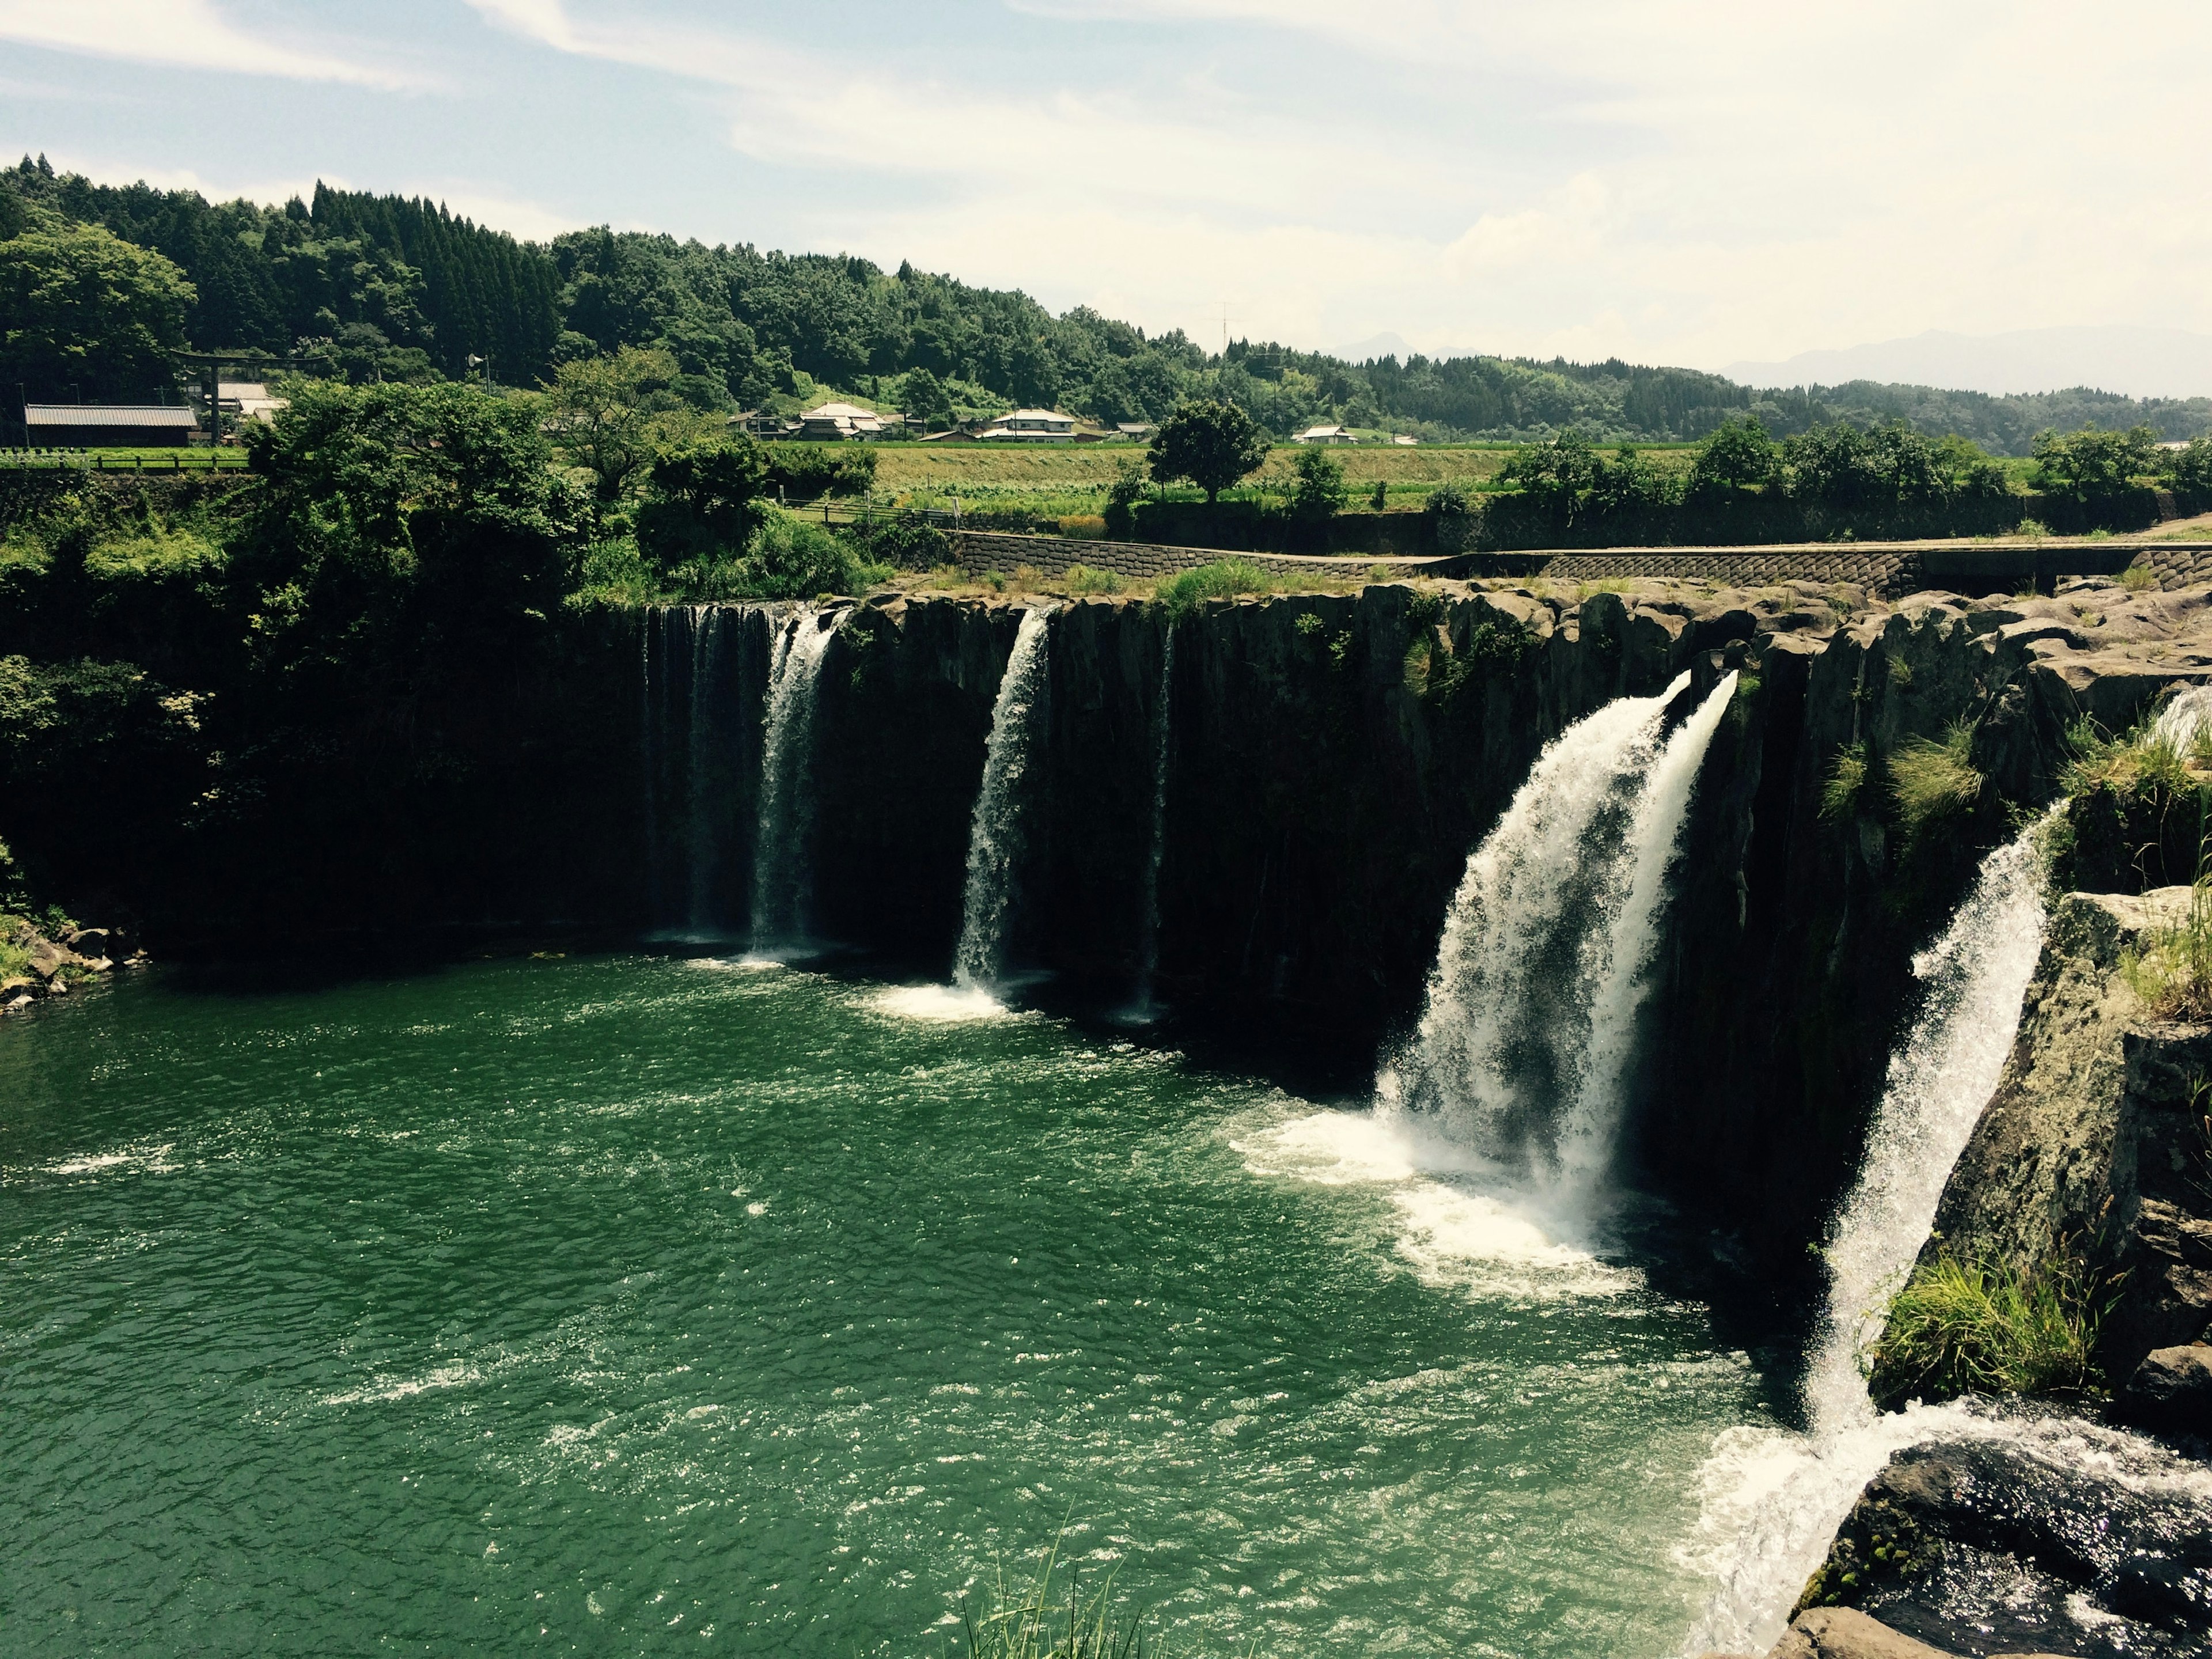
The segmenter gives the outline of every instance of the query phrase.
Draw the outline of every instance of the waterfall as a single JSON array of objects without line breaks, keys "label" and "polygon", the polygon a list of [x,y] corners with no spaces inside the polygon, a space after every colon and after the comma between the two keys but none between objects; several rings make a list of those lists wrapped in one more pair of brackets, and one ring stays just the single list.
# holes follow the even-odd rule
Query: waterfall
[{"label": "waterfall", "polygon": [[1738,675],[1731,671],[1669,738],[1647,776],[1629,826],[1625,848],[1632,872],[1626,899],[1612,921],[1593,997],[1589,1044],[1576,1103],[1559,1141],[1560,1185],[1585,1201],[1607,1176],[1623,1106],[1626,1075],[1650,986],[1648,969],[1658,942],[1658,922],[1699,767],[1735,691]]},{"label": "waterfall", "polygon": [[1994,1090],[2017,1030],[2023,997],[2040,951],[2045,920],[2033,828],[1985,858],[1972,888],[1938,941],[1913,959],[1912,971],[1926,988],[1917,1023],[1889,1062],[1884,1096],[1875,1113],[1858,1179],[1837,1214],[1825,1255],[1830,1281],[1828,1298],[1804,1388],[1804,1404],[1816,1431],[1835,1431],[1872,1413],[1858,1360],[1867,1343],[1879,1334],[1880,1305],[1910,1267],[1931,1227],[1942,1190]]},{"label": "waterfall", "polygon": [[693,936],[704,936],[715,927],[712,895],[720,840],[714,817],[710,775],[716,740],[715,693],[722,617],[719,607],[702,605],[690,607],[691,657],[688,704],[687,787],[689,817],[689,886],[686,923]]},{"label": "waterfall", "polygon": [[1704,1473],[1703,1566],[1720,1582],[1686,1650],[1765,1649],[1857,1494],[1895,1449],[1939,1436],[2006,1431],[1954,1406],[1881,1416],[1872,1409],[1858,1362],[1864,1345],[1878,1333],[1881,1303],[1907,1273],[1930,1228],[1942,1188],[1994,1089],[2017,1032],[2025,992],[2040,951],[2045,919],[2034,842],[2039,824],[1990,854],[1943,934],[1911,964],[1925,988],[1917,1021],[1892,1058],[1858,1178],[1837,1213],[1826,1253],[1830,1291],[1802,1392],[1810,1426],[1805,1436],[1742,1429],[1723,1435]]},{"label": "waterfall", "polygon": [[955,956],[954,981],[963,992],[990,992],[1003,978],[1005,939],[1023,833],[1024,778],[1029,768],[1035,711],[1044,690],[1048,605],[1025,611],[997,692],[983,774],[971,819],[962,931]]},{"label": "waterfall", "polygon": [[1171,700],[1176,631],[1171,618],[1164,629],[1163,658],[1158,696],[1152,720],[1152,795],[1151,826],[1144,879],[1139,977],[1129,1018],[1147,1024],[1157,1016],[1152,992],[1158,965],[1159,923],[1158,880],[1165,848],[1166,807],[1169,772]]},{"label": "waterfall", "polygon": [[810,936],[812,876],[809,850],[813,809],[810,755],[820,670],[841,613],[801,611],[787,621],[775,635],[768,684],[753,868],[750,948],[756,956],[805,947]]},{"label": "waterfall", "polygon": [[[1667,709],[1689,683],[1686,672],[1657,696],[1620,698],[1568,728],[1545,750],[1498,823],[1472,854],[1449,912],[1414,1039],[1377,1079],[1378,1103],[1388,1113],[1430,1113],[1449,1138],[1502,1172],[1541,1179],[1557,1170],[1563,1136],[1585,1126],[1561,1113],[1563,1103],[1614,1092],[1627,1036],[1611,1032],[1601,1056],[1608,1079],[1591,1085],[1595,1022],[1638,1007],[1652,924],[1696,768],[1734,684],[1717,689],[1673,743],[1660,741]],[[1579,1174],[1602,1159],[1590,1132],[1567,1151]]]},{"label": "waterfall", "polygon": [[639,617],[640,714],[642,819],[647,883],[647,915],[649,924],[658,922],[661,901],[661,859],[656,796],[658,789],[658,726],[653,694],[653,635],[659,622],[656,610],[649,609]]}]

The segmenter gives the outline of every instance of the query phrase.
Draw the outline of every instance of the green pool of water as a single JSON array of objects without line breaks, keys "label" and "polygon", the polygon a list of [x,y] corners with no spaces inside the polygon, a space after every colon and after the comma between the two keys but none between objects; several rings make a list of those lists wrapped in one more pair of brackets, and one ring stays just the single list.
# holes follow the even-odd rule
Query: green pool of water
[{"label": "green pool of water", "polygon": [[1694,1564],[1698,1470],[1720,1431],[1759,1419],[1758,1377],[1715,1342],[1705,1310],[1661,1297],[1632,1269],[1561,1249],[1464,1185],[1419,1172],[1372,1121],[1040,1017],[943,1024],[891,1012],[877,985],[720,962],[635,956],[475,964],[419,976],[273,994],[216,990],[155,975],[0,1025],[0,1646],[13,1654],[674,1652],[934,1656],[956,1644],[962,1593],[1029,1571],[1054,1538],[1187,1655],[1656,1655],[1677,1651],[1706,1588]]}]

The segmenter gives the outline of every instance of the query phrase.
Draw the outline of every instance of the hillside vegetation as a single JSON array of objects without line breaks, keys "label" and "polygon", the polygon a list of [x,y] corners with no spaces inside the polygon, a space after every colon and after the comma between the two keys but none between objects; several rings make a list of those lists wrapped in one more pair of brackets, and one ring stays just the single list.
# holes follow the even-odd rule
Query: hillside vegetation
[{"label": "hillside vegetation", "polygon": [[1537,439],[1571,430],[1600,441],[1697,440],[1731,416],[1751,415],[1784,437],[1832,422],[1901,421],[1930,437],[1957,433],[1995,454],[2021,455],[2045,428],[2150,427],[2166,439],[2212,431],[2212,398],[2137,401],[2083,390],[2012,398],[1865,383],[1770,394],[1685,368],[1485,357],[1349,362],[1243,340],[1210,354],[1177,331],[1158,336],[1079,307],[1056,316],[1023,293],[982,289],[903,264],[890,273],[860,258],[770,252],[599,228],[530,245],[422,200],[319,187],[280,206],[210,203],[196,192],[101,185],[27,158],[0,175],[0,239],[14,239],[33,214],[37,235],[11,256],[23,293],[55,291],[42,273],[114,268],[158,294],[131,350],[86,354],[33,328],[10,327],[5,368],[32,397],[144,395],[158,381],[158,348],[308,351],[349,380],[423,382],[481,373],[507,386],[536,386],[561,362],[632,346],[665,349],[677,363],[676,390],[699,410],[794,406],[833,392],[947,422],[1024,404],[1054,404],[1101,422],[1158,421],[1193,396],[1234,403],[1273,436],[1323,420],[1413,434],[1428,441]]}]

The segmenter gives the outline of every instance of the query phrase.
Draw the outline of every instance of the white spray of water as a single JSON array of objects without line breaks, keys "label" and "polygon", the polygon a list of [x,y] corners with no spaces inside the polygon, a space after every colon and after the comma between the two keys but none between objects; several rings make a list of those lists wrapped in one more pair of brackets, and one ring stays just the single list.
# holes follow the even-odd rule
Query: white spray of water
[{"label": "white spray of water", "polygon": [[1931,1225],[1942,1188],[1996,1085],[2017,1031],[2024,994],[2040,951],[2045,921],[2033,830],[1990,854],[1942,938],[1912,963],[1925,988],[1921,1013],[1892,1060],[1858,1180],[1837,1214],[1826,1255],[1832,1283],[1804,1387],[1808,1434],[1738,1428],[1722,1436],[1702,1474],[1699,1543],[1692,1563],[1719,1581],[1687,1650],[1763,1649],[1778,1637],[1788,1610],[1863,1487],[1898,1449],[1933,1438],[2011,1432],[1959,1407],[1919,1407],[1883,1416],[1872,1408],[1860,1367],[1860,1353],[1879,1330],[1881,1304],[1909,1269]]},{"label": "white spray of water", "polygon": [[2178,690],[2160,713],[2154,725],[2153,736],[2186,753],[2203,733],[2212,730],[2212,685],[2190,685]]},{"label": "white spray of water", "polygon": [[1158,964],[1160,921],[1158,881],[1165,849],[1166,811],[1170,755],[1171,695],[1176,633],[1171,620],[1164,629],[1161,674],[1152,725],[1152,799],[1151,832],[1145,872],[1139,977],[1130,1017],[1139,1022],[1149,1022],[1157,1016],[1152,991]]},{"label": "white spray of water", "polygon": [[963,924],[955,956],[954,982],[963,993],[989,994],[1003,979],[1005,937],[1023,837],[1024,779],[1029,769],[1035,711],[1044,689],[1048,605],[1025,611],[997,693],[981,782],[973,811],[963,905]]},{"label": "white spray of water", "polygon": [[1565,1194],[1586,1203],[1607,1175],[1622,1109],[1626,1075],[1650,986],[1649,969],[1658,942],[1658,924],[1694,785],[1705,753],[1734,695],[1739,676],[1731,671],[1669,738],[1647,776],[1626,839],[1632,872],[1626,899],[1606,931],[1607,944],[1592,1004],[1588,1052],[1574,1108],[1560,1136],[1559,1184]]},{"label": "white spray of water", "polygon": [[823,613],[801,611],[779,629],[775,639],[768,689],[753,869],[750,949],[758,957],[805,945],[811,924],[811,869],[808,852],[813,805],[809,761],[819,673],[837,618]]},{"label": "white spray of water", "polygon": [[1667,707],[1689,683],[1686,673],[1656,697],[1620,698],[1568,728],[1545,750],[1496,826],[1473,853],[1448,913],[1414,1041],[1377,1079],[1378,1107],[1386,1113],[1428,1113],[1448,1138],[1508,1169],[1534,1174],[1557,1099],[1570,1097],[1580,1081],[1595,988],[1609,964],[1610,921],[1633,882],[1633,857],[1623,832],[1659,751],[1659,733]]}]

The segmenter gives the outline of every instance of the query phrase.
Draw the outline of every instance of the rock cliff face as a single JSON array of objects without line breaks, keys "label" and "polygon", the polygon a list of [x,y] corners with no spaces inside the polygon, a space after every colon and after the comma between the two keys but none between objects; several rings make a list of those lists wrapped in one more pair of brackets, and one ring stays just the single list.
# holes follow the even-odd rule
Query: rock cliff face
[{"label": "rock cliff face", "polygon": [[[2094,580],[2057,598],[1972,600],[1924,592],[1885,605],[1856,587],[1795,583],[1744,592],[1656,580],[1576,592],[1532,585],[1437,583],[1212,602],[1171,623],[1159,607],[1112,599],[1056,602],[1026,858],[1019,870],[1012,955],[1109,996],[1133,985],[1141,945],[1162,671],[1173,626],[1165,854],[1159,875],[1158,991],[1192,1028],[1300,1040],[1358,1088],[1381,1045],[1417,1014],[1444,910],[1467,860],[1551,738],[1616,696],[1653,693],[1685,671],[1699,693],[1740,669],[1739,692],[1701,772],[1654,996],[1632,1153],[1649,1173],[1742,1235],[1773,1264],[1795,1263],[1852,1166],[1893,1034],[1911,1005],[1911,954],[1942,923],[1984,849],[2011,834],[2008,809],[2038,807],[2056,792],[2068,727],[2084,716],[2119,729],[2166,684],[2212,669],[2204,592],[2136,594]],[[849,606],[824,656],[813,753],[818,804],[812,842],[820,933],[944,973],[957,932],[969,817],[1020,603],[884,594]],[[1889,763],[1960,728],[1975,787],[1936,817],[1909,815],[1891,798]],[[727,895],[746,890],[752,799],[733,763],[716,883]],[[757,722],[763,665],[730,680],[732,730]],[[1856,790],[1838,772],[1848,750],[1864,770]]]},{"label": "rock cliff face", "polygon": [[2119,968],[2122,953],[2188,915],[2190,890],[2169,887],[2140,896],[2069,894],[2055,908],[2011,1060],[1946,1188],[1923,1261],[1946,1245],[1965,1258],[2000,1260],[2023,1272],[2063,1254],[2081,1258],[2110,1305],[2100,1328],[2098,1359],[2108,1379],[2124,1383],[2150,1351],[2197,1341],[2212,1324],[2212,1136],[2205,1119],[2212,1088],[2212,1029],[2150,1024]]}]

